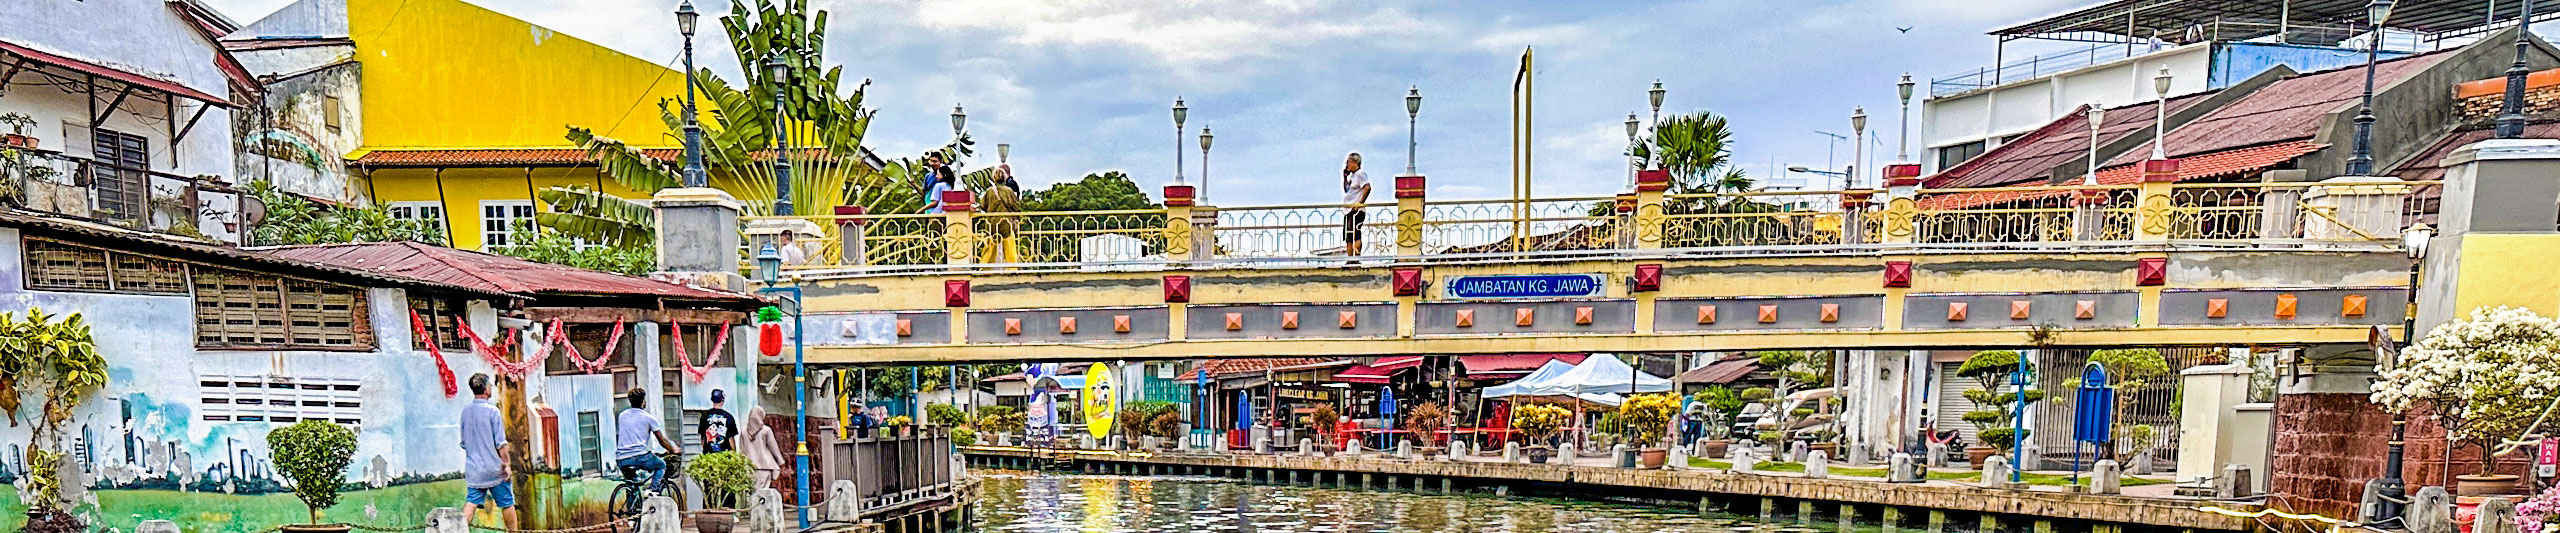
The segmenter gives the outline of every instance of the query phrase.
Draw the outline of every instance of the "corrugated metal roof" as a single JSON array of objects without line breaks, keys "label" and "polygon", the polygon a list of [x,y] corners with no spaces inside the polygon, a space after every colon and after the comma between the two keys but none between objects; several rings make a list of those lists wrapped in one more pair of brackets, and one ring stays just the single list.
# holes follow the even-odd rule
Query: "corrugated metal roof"
[{"label": "corrugated metal roof", "polygon": [[[2244,174],[2272,168],[2325,147],[2305,140],[2180,157],[2178,182],[2195,181]],[[1917,201],[1919,208],[1925,210],[1961,209],[2058,197],[2072,194],[2073,190],[2038,188],[2034,190],[1969,192],[1934,196]],[[2097,176],[2101,185],[2126,185],[2139,183],[2141,179],[2140,169],[2133,165],[2120,165],[2101,169]]]},{"label": "corrugated metal roof", "polygon": [[[2089,145],[2088,123],[2086,119],[2087,105],[2081,105],[2051,122],[1975,158],[1926,178],[1926,186],[1932,188],[1958,188],[1991,187],[2038,182],[2048,179],[2053,170],[2064,163],[2086,158]],[[2152,101],[2108,109],[2098,136],[2106,142],[2113,142],[2151,127],[2158,114]],[[2214,95],[2219,91],[2177,97],[2168,101],[2169,114],[2185,111]]]},{"label": "corrugated metal roof", "polygon": [[0,40],[0,52],[23,57],[30,62],[47,64],[77,71],[194,100],[217,107],[230,108],[237,106],[225,98],[212,95],[177,82],[158,79],[142,74],[118,69],[83,60],[37,50],[31,47]]},{"label": "corrugated metal roof", "polygon": [[1759,367],[1757,357],[1738,357],[1719,361],[1681,373],[1674,378],[1675,382],[1682,383],[1719,384],[1732,382],[1746,376]]},{"label": "corrugated metal roof", "polygon": [[[2322,124],[2322,116],[2353,103],[2361,95],[2364,71],[2361,66],[2313,73],[2278,81],[2169,132],[2164,144],[2169,157],[2184,159],[2188,156],[2314,138]],[[2375,70],[2377,87],[2387,86],[2431,68],[2452,56],[2457,48],[2382,61]],[[2149,157],[2148,150],[2137,150],[2111,159],[2108,166],[2133,164]]]},{"label": "corrugated metal roof", "polygon": [[1259,372],[1272,369],[1307,366],[1334,362],[1338,360],[1327,358],[1294,357],[1289,358],[1214,359],[1195,363],[1195,370],[1205,371],[1213,377],[1244,373]]},{"label": "corrugated metal roof", "polygon": [[43,234],[78,237],[80,243],[104,247],[114,250],[166,255],[176,258],[196,259],[222,266],[291,274],[310,274],[319,279],[350,278],[337,280],[343,282],[360,280],[372,283],[357,285],[423,288],[515,299],[516,294],[477,287],[341,267],[330,264],[200,242],[180,240],[168,236],[55,217],[11,208],[0,208],[0,226],[17,227]]},{"label": "corrugated metal roof", "polygon": [[[576,148],[499,148],[495,149],[378,149],[369,151],[354,159],[357,164],[374,167],[454,167],[477,166],[562,166],[592,164],[585,150]],[[653,158],[671,162],[681,157],[682,150],[675,148],[640,149],[642,153]]]},{"label": "corrugated metal roof", "polygon": [[395,276],[431,281],[529,297],[550,294],[641,296],[740,303],[759,301],[751,296],[631,276],[530,261],[513,257],[406,242],[292,246],[269,248],[261,251],[282,257]]}]

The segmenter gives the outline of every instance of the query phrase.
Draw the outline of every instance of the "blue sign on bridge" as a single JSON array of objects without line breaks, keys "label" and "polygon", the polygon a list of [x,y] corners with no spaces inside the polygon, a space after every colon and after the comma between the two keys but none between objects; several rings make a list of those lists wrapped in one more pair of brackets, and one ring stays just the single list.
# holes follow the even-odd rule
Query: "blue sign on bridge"
[{"label": "blue sign on bridge", "polygon": [[1506,275],[1453,277],[1447,283],[1446,297],[1466,299],[1499,298],[1584,297],[1601,295],[1604,286],[1602,276],[1594,274],[1565,274],[1561,275]]}]

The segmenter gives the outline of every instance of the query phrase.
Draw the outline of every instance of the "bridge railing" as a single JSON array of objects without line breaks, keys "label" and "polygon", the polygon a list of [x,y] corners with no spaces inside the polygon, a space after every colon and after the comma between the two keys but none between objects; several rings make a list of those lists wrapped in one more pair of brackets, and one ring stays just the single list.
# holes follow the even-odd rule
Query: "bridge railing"
[{"label": "bridge railing", "polygon": [[2283,183],[2162,183],[1949,189],[1671,193],[1660,188],[1615,196],[1503,200],[1428,201],[1415,192],[1390,203],[1232,207],[1185,205],[1148,209],[1069,212],[970,212],[802,217],[822,229],[800,269],[968,264],[1127,264],[1227,260],[1277,262],[1350,257],[1346,237],[1357,232],[1362,257],[1393,257],[1586,252],[1629,249],[1748,250],[1965,244],[2211,241],[2294,246],[2316,243],[2394,244],[2402,229],[2433,214],[2439,182],[2375,181]]}]

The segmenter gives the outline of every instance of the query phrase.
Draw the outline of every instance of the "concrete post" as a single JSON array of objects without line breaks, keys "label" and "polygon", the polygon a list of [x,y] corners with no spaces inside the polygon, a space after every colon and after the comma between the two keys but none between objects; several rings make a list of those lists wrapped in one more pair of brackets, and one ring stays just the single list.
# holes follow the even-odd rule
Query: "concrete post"
[{"label": "concrete post", "polygon": [[1795,517],[1795,522],[1799,524],[1810,524],[1815,520],[1816,516],[1815,503],[1810,500],[1797,500],[1797,513]]},{"label": "concrete post", "polygon": [[1400,459],[1410,460],[1415,458],[1413,444],[1412,440],[1398,440],[1395,452],[1395,456]]},{"label": "concrete post", "polygon": [[829,485],[823,515],[827,521],[845,523],[857,522],[860,518],[860,495],[855,482],[851,480],[836,480]]},{"label": "concrete post", "polygon": [[1461,461],[1470,454],[1470,447],[1465,441],[1453,439],[1446,452],[1447,460],[1454,462]]},{"label": "concrete post", "polygon": [[1976,531],[1986,533],[1993,533],[2002,531],[1999,517],[1995,514],[1985,513],[1980,516],[1979,523]]},{"label": "concrete post", "polygon": [[2303,193],[2303,202],[2311,209],[2304,213],[2303,237],[2312,240],[2397,242],[2402,228],[2404,207],[2410,188],[2397,177],[2343,176],[2324,180]]},{"label": "concrete post", "polygon": [[846,218],[840,218],[834,221],[838,230],[839,250],[838,265],[851,266],[865,266],[869,264],[867,250],[867,237],[870,220],[864,216],[868,210],[862,206],[838,206],[835,214]]},{"label": "concrete post", "polygon": [[670,498],[662,496],[652,496],[644,500],[638,526],[638,533],[681,533],[682,527],[678,520],[676,503]]},{"label": "concrete post", "polygon": [[2247,398],[2251,369],[2245,364],[2195,366],[2181,371],[2182,397],[2178,439],[2179,459],[2176,480],[2190,481],[2217,476],[2222,465],[2232,462],[2234,454],[2230,435],[2237,431],[2234,412]]},{"label": "concrete post", "polygon": [[[428,533],[469,533],[470,529],[467,519],[458,508],[446,507],[439,507],[430,511],[427,516]],[[138,529],[138,533],[150,531]]]},{"label": "concrete post", "polygon": [[1881,533],[1895,533],[1899,530],[1901,519],[1901,512],[1899,507],[1888,505],[1882,507],[1879,523]]},{"label": "concrete post", "polygon": [[[1926,519],[1926,533],[1944,533],[1947,519],[1945,511],[1936,509],[1931,509],[1928,513]],[[1983,530],[1987,533],[1991,533],[1993,530]]]},{"label": "concrete post", "polygon": [[1667,452],[1667,457],[1664,468],[1668,470],[1679,470],[1688,466],[1691,447],[1687,446],[1669,446]]},{"label": "concrete post", "polygon": [[1634,247],[1640,249],[1662,248],[1663,243],[1666,208],[1665,199],[1670,183],[1669,172],[1661,170],[1645,170],[1639,172],[1635,186],[1635,204],[1633,213]]},{"label": "concrete post", "polygon": [[1922,480],[1921,469],[1909,453],[1895,453],[1890,459],[1888,482],[1917,482]]},{"label": "concrete post", "polygon": [[1555,456],[1556,460],[1550,462],[1553,463],[1559,463],[1565,465],[1572,465],[1578,457],[1579,453],[1578,447],[1575,443],[1567,442],[1560,445],[1556,448]]},{"label": "concrete post", "polygon": [[[2258,237],[2272,239],[2291,239],[2301,237],[2306,214],[2302,211],[2303,189],[2292,187],[2272,187],[2259,190],[2261,210],[2259,221],[2260,232]],[[2262,182],[2273,184],[2292,184],[2309,181],[2307,171],[2299,169],[2268,170],[2262,174]]]},{"label": "concrete post", "polygon": [[1837,518],[1837,530],[1845,533],[1854,531],[1853,527],[1856,522],[1858,514],[1858,510],[1853,503],[1842,502],[1840,505]]},{"label": "concrete post", "polygon": [[1987,487],[1999,487],[2004,486],[2008,483],[2009,475],[2008,462],[2006,458],[1999,454],[1995,454],[1985,459],[1983,463],[1983,470],[1981,484]]},{"label": "concrete post", "polygon": [[2103,240],[2108,207],[2113,197],[2113,191],[2108,189],[2085,189],[2074,191],[2072,199],[2073,210],[2072,217],[2073,239],[2079,241],[2092,241]]},{"label": "concrete post", "polygon": [[2519,529],[2515,522],[2517,509],[2513,501],[2507,497],[2491,497],[2479,506],[2472,533],[2517,533]]},{"label": "concrete post", "polygon": [[963,190],[944,191],[942,200],[945,211],[944,228],[945,256],[948,264],[974,264],[979,262],[978,251],[982,240],[974,221],[974,197],[971,191]]},{"label": "concrete post", "polygon": [[2409,533],[2454,533],[2456,529],[2453,516],[2454,512],[2453,499],[2443,486],[2424,486],[2413,493],[2412,501],[2404,517]]},{"label": "concrete post", "polygon": [[739,291],[746,289],[746,279],[738,274],[741,243],[739,218],[744,206],[724,191],[711,188],[673,188],[662,190],[652,197],[652,204],[656,208],[659,227],[656,236],[658,276],[693,285]]},{"label": "concrete post", "polygon": [[[1309,438],[1300,438],[1297,443],[1298,451],[1302,456],[1315,456],[1317,453],[1317,448],[1313,440]],[[1257,442],[1256,453],[1269,453],[1269,440],[1266,436],[1266,438]]]},{"label": "concrete post", "polygon": [[780,533],[786,529],[783,496],[778,490],[768,487],[763,487],[754,491],[747,514],[746,525],[750,533]]},{"label": "concrete post", "polygon": [[1817,450],[1810,453],[1805,463],[1805,474],[1808,479],[1827,479],[1829,474],[1829,461],[1827,452]]},{"label": "concrete post", "polygon": [[2560,300],[2560,286],[2541,273],[2549,271],[2549,250],[2560,249],[2560,233],[2554,233],[2555,201],[2560,201],[2560,141],[2545,139],[2488,140],[2463,147],[2442,162],[2447,169],[2439,219],[2441,226],[2423,261],[2424,278],[2420,286],[2417,327],[2423,332],[2478,308],[2505,305],[2532,309],[2547,316],[2559,311],[2551,303]]},{"label": "concrete post", "polygon": [[1928,455],[1925,459],[1925,465],[1932,467],[1940,467],[1947,466],[1946,459],[1949,450],[1947,445],[1933,442],[1926,445]]},{"label": "concrete post", "polygon": [[1417,257],[1424,253],[1423,221],[1427,215],[1426,200],[1426,178],[1421,175],[1401,175],[1395,177],[1393,194],[1397,202],[1395,225],[1395,253],[1401,257]]},{"label": "concrete post", "polygon": [[2091,491],[2100,494],[2119,494],[2121,490],[2121,480],[2122,474],[2120,466],[2117,462],[2111,459],[2103,459],[2095,463]]},{"label": "concrete post", "polygon": [[1640,465],[1631,454],[1628,447],[1624,444],[1613,444],[1609,449],[1609,456],[1611,460],[1617,462],[1619,467],[1624,468],[1633,468]]},{"label": "concrete post", "polygon": [[1737,446],[1734,450],[1731,466],[1733,472],[1744,473],[1752,473],[1756,471],[1757,462],[1756,453],[1746,448]]},{"label": "concrete post", "polygon": [[2135,239],[2141,241],[2165,241],[2171,238],[2175,226],[2173,188],[2179,176],[2179,160],[2173,159],[2159,160],[2145,160],[2141,165],[2142,180],[2138,188],[2134,234]]},{"label": "concrete post", "polygon": [[1344,446],[1344,454],[1348,456],[1355,457],[1360,456],[1363,452],[1363,444],[1359,438],[1348,439]]},{"label": "concrete post", "polygon": [[[136,526],[135,533],[178,533],[182,530],[173,521],[165,520],[149,520],[142,522]],[[431,530],[434,525],[430,523]]]},{"label": "concrete post", "polygon": [[1787,462],[1805,462],[1811,449],[1808,442],[1801,441],[1797,441],[1790,443],[1787,454]]},{"label": "concrete post", "polygon": [[2218,498],[2231,499],[2254,495],[2256,491],[2251,469],[2246,465],[2235,463],[2224,466],[2219,477],[2215,477],[2213,485]]},{"label": "concrete post", "polygon": [[1520,451],[1518,443],[1515,441],[1504,443],[1502,457],[1504,463],[1516,463],[1520,462]]}]

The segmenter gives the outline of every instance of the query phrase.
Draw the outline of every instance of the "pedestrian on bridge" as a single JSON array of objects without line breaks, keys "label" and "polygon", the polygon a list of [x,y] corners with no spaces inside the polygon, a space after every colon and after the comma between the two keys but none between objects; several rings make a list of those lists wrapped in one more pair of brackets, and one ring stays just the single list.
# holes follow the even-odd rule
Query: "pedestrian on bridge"
[{"label": "pedestrian on bridge", "polygon": [[1362,227],[1366,220],[1365,205],[1371,192],[1371,186],[1368,178],[1362,170],[1362,158],[1359,153],[1353,152],[1348,155],[1344,164],[1342,183],[1347,211],[1344,220],[1343,234],[1346,257],[1358,257],[1362,255]]}]

